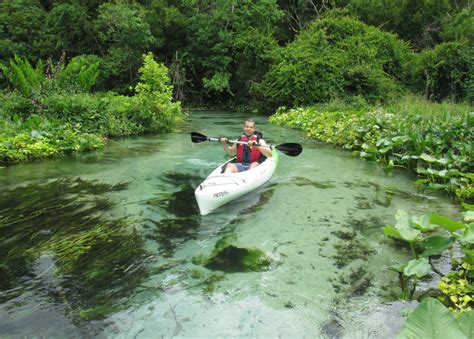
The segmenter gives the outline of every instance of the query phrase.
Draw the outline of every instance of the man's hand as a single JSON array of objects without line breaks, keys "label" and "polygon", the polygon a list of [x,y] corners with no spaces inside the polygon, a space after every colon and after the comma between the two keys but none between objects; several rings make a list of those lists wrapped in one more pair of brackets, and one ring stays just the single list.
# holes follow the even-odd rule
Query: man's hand
[{"label": "man's hand", "polygon": [[248,141],[248,144],[250,147],[255,146],[259,146],[259,145],[256,140],[252,140]]},{"label": "man's hand", "polygon": [[229,138],[224,137],[220,137],[219,140],[220,143],[227,144],[229,140],[227,139]]}]

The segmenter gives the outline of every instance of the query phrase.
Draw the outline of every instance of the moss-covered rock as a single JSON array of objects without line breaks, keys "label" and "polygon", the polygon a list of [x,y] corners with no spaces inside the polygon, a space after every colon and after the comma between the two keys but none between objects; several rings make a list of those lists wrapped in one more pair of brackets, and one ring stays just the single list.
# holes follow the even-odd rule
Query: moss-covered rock
[{"label": "moss-covered rock", "polygon": [[235,239],[235,235],[231,235],[223,238],[217,242],[214,250],[209,257],[202,256],[197,256],[193,258],[193,263],[204,266],[209,269],[227,272],[240,272],[263,271],[269,268],[272,261],[264,252],[256,248],[241,248],[231,244]]}]

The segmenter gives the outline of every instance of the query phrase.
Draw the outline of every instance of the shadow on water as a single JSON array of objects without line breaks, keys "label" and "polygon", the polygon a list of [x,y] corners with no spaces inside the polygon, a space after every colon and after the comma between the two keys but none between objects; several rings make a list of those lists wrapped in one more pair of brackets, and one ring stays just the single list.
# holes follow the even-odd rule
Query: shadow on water
[{"label": "shadow on water", "polygon": [[105,218],[105,212],[109,211],[115,204],[103,194],[126,189],[127,184],[110,185],[96,181],[88,181],[80,179],[67,178],[39,185],[34,184],[2,192],[0,196],[0,294],[0,303],[8,303],[11,310],[25,302],[29,290],[34,290],[36,296],[48,304],[63,305],[67,316],[77,319],[100,319],[110,313],[125,307],[124,302],[131,292],[148,274],[144,264],[148,255],[143,248],[144,241],[127,219],[113,219]]},{"label": "shadow on water", "polygon": [[[180,245],[191,239],[195,238],[200,225],[200,219],[199,210],[194,195],[194,189],[202,179],[197,176],[184,173],[169,172],[164,174],[161,178],[163,184],[160,188],[163,193],[159,193],[153,198],[148,200],[146,203],[151,209],[157,208],[165,210],[169,216],[161,220],[146,219],[145,227],[148,231],[146,238],[156,241],[160,246],[160,253],[167,258],[173,256],[175,249]],[[171,191],[177,187],[178,191]]]}]

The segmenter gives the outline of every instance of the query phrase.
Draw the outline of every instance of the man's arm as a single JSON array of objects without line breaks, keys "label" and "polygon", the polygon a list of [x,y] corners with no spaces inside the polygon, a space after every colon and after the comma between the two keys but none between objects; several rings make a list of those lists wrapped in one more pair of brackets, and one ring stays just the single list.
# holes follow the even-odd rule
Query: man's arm
[{"label": "man's arm", "polygon": [[264,139],[260,139],[258,143],[262,146],[255,146],[253,147],[258,147],[258,149],[264,156],[268,158],[272,156],[272,151],[270,147],[268,147],[268,146]]},{"label": "man's arm", "polygon": [[220,138],[220,140],[219,140],[223,145],[223,147],[226,152],[229,156],[233,156],[236,152],[236,145],[238,144],[232,144],[232,146],[229,146],[227,142],[228,142],[228,139],[226,138]]}]

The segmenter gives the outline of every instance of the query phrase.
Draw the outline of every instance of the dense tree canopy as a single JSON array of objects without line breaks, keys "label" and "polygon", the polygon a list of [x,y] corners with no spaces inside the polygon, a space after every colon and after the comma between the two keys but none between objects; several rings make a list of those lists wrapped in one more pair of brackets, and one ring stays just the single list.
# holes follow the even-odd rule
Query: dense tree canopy
[{"label": "dense tree canopy", "polygon": [[[259,104],[269,99],[275,103],[302,103],[327,100],[334,97],[360,95],[369,100],[385,100],[397,91],[408,89],[422,94],[433,100],[452,99],[463,101],[472,100],[472,53],[474,38],[473,8],[471,1],[433,0],[300,0],[296,1],[276,0],[137,0],[89,1],[59,0],[5,0],[0,3],[0,63],[7,64],[16,54],[34,61],[51,59],[56,62],[63,56],[67,60],[80,55],[94,56],[99,62],[99,74],[94,90],[110,90],[130,95],[132,86],[138,81],[137,74],[144,53],[153,52],[156,59],[168,66],[174,87],[174,95],[186,104],[226,105]],[[8,83],[2,74],[0,86],[6,87]],[[451,83],[442,85],[445,80]]]}]

